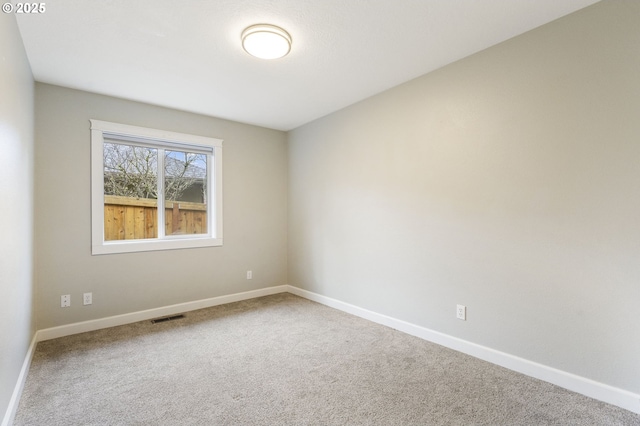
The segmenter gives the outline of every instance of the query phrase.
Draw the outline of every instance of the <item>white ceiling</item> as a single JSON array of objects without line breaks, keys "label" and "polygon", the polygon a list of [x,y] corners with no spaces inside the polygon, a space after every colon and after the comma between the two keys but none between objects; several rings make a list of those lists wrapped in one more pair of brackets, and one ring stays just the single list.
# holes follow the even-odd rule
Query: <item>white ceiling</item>
[{"label": "white ceiling", "polygon": [[[363,99],[508,39],[591,4],[598,0],[190,0],[56,0],[46,2],[46,13],[39,15],[16,15],[34,77],[38,81],[219,117],[281,130],[289,130]],[[293,36],[292,52],[282,60],[263,61],[247,55],[239,45],[242,29],[257,23],[269,23],[283,27]]]}]

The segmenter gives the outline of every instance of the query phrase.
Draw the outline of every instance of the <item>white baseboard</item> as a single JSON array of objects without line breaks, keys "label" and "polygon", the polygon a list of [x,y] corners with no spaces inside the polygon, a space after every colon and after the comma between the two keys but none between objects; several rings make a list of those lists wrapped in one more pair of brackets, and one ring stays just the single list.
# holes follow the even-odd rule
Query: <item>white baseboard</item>
[{"label": "white baseboard", "polygon": [[289,285],[286,290],[293,294],[380,324],[475,357],[509,369],[553,384],[584,395],[625,409],[640,415],[640,395],[586,378],[534,362],[480,345],[423,327],[371,311],[334,299]]},{"label": "white baseboard", "polygon": [[1,426],[9,426],[13,425],[19,403],[29,370],[37,341],[37,332],[32,339],[19,374],[18,379],[7,408]]},{"label": "white baseboard", "polygon": [[37,341],[42,341],[66,336],[91,331],[123,325],[181,313],[214,306],[285,292],[288,292],[288,286],[282,285],[228,295],[194,301],[125,314],[49,328],[40,330],[36,334]]}]

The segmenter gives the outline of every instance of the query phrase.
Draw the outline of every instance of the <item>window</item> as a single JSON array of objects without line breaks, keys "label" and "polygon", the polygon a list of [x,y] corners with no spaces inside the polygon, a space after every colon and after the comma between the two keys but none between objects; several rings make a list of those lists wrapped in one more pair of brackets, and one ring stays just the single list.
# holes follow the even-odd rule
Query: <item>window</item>
[{"label": "window", "polygon": [[215,246],[222,246],[222,140],[211,138],[112,123],[91,119],[92,228],[92,254],[101,254]]}]

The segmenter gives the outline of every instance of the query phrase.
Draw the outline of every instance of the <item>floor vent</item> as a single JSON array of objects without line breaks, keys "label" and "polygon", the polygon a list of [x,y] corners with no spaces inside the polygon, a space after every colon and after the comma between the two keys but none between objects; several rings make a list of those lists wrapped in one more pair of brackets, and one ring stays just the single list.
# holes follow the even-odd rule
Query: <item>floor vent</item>
[{"label": "floor vent", "polygon": [[186,317],[182,314],[180,314],[178,315],[170,316],[151,320],[151,321],[153,324],[170,321],[180,319]]}]

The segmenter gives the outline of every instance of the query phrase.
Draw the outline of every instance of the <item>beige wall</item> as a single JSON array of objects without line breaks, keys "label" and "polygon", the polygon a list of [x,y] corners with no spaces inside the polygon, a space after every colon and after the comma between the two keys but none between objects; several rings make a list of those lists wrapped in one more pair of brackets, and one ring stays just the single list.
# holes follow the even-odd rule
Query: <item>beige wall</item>
[{"label": "beige wall", "polygon": [[[640,282],[640,2],[628,0],[602,2],[297,129],[289,133],[289,284],[632,392],[640,392],[640,322],[637,315]],[[468,321],[455,320],[456,303],[468,306]]]},{"label": "beige wall", "polygon": [[33,134],[34,82],[14,16],[1,13],[0,18],[0,199],[3,205],[0,215],[0,408],[0,418],[4,416],[10,400],[35,329],[33,304],[33,176]]},{"label": "beige wall", "polygon": [[[36,83],[36,213],[36,277],[38,289],[38,329],[40,329],[277,285],[286,284],[287,235],[286,198],[286,135],[282,132],[44,84]],[[91,256],[90,189],[90,119],[94,119],[218,138],[223,139],[224,247]],[[93,305],[83,306],[81,301],[83,292],[93,292]],[[60,308],[61,294],[71,294],[71,308]],[[246,280],[246,270],[253,270],[253,280]]]}]

